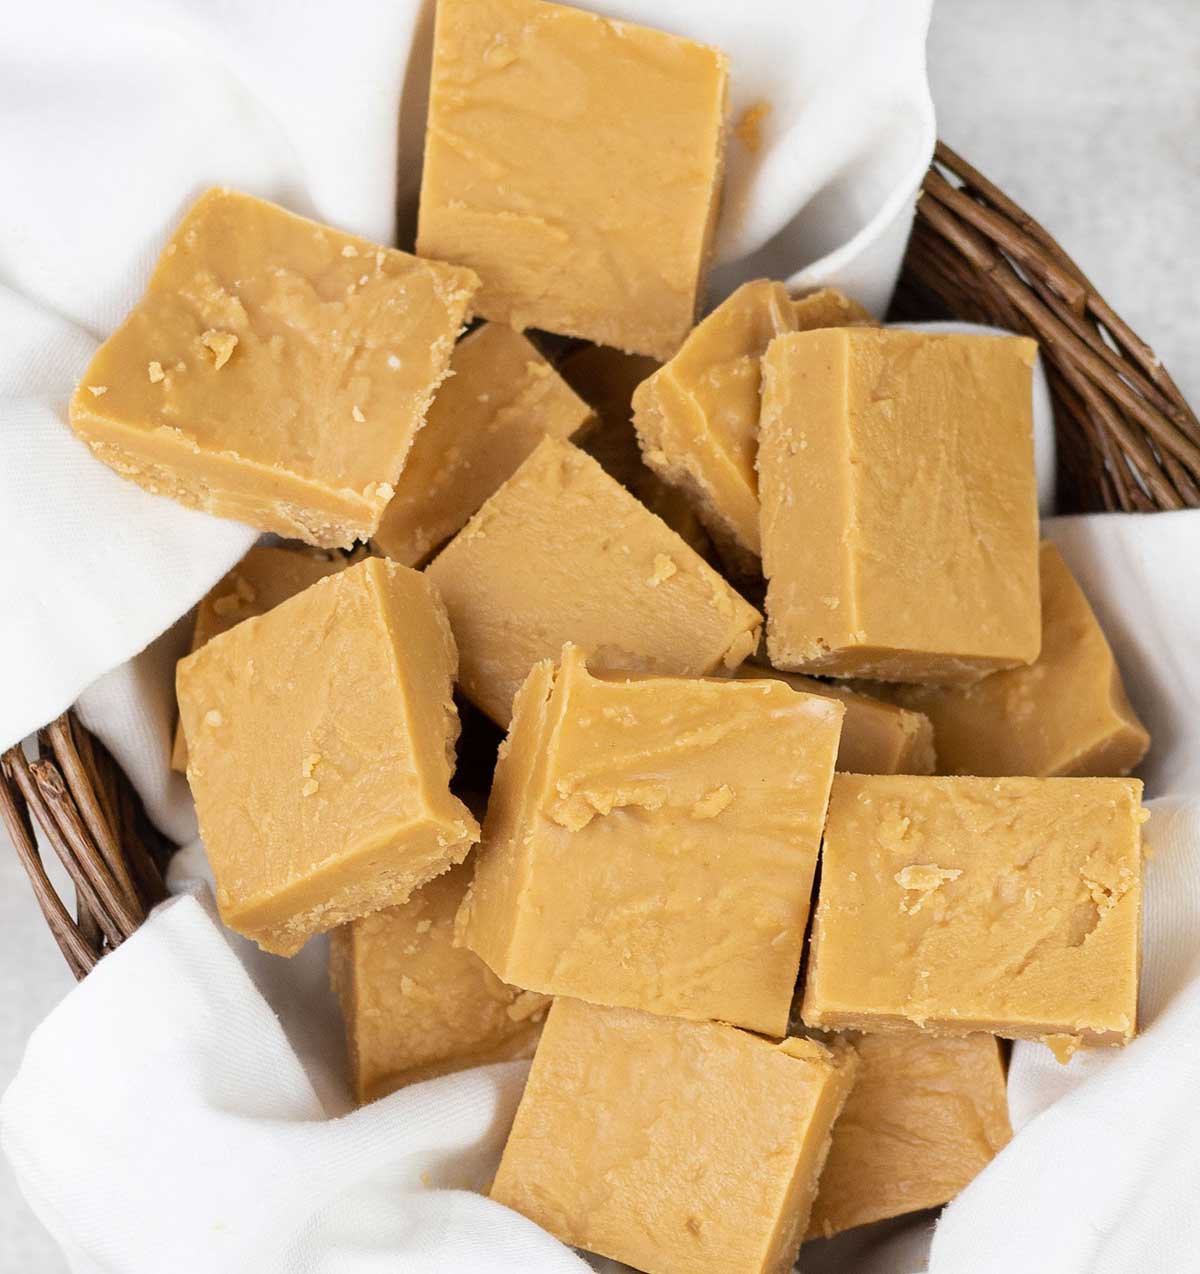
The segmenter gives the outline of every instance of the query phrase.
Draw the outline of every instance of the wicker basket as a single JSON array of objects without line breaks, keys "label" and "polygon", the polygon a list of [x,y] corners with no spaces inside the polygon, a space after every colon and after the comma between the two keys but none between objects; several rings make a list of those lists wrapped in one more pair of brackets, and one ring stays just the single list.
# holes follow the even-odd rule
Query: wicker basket
[{"label": "wicker basket", "polygon": [[[1111,309],[1047,232],[949,148],[939,144],[921,198],[891,317],[907,319],[953,318],[990,324],[1033,336],[1040,342],[1054,405],[1058,456],[1059,508],[1065,511],[1103,510],[1149,512],[1200,506],[1200,424],[1153,353]],[[50,928],[77,979],[137,929],[153,906],[164,897],[163,870],[172,848],[150,824],[128,781],[102,747],[69,712],[38,733],[38,759],[29,761],[19,746],[0,757],[0,817],[12,838]],[[75,889],[73,910],[56,894],[39,855],[34,824],[61,860]]]}]

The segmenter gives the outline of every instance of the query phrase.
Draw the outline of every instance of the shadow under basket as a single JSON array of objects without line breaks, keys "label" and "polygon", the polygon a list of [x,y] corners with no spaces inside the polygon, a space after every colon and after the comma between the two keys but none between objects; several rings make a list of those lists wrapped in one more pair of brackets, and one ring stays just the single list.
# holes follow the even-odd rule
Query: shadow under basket
[{"label": "shadow under basket", "polygon": [[[1155,512],[1200,506],[1200,423],[1151,349],[1117,316],[1048,232],[947,146],[939,144],[923,187],[890,318],[901,320],[955,319],[988,324],[1038,339],[1052,397],[1056,432],[1059,511]],[[131,935],[165,894],[162,875],[173,847],[152,827],[129,781],[98,741],[68,712],[38,733],[35,761],[17,746],[0,757],[0,817],[16,849],[48,925],[77,979],[85,976],[100,958]],[[62,862],[76,895],[71,906],[59,897],[40,859],[35,825]]]}]

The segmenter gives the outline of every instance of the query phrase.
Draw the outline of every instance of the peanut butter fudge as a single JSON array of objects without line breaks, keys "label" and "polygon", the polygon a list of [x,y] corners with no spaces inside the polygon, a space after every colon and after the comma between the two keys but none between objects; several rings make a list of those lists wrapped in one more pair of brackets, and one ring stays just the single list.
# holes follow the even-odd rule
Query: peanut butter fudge
[{"label": "peanut butter fudge", "polygon": [[835,289],[825,288],[792,300],[793,317],[795,330],[804,331],[833,327],[846,327],[864,325],[877,325],[877,321],[867,309]]},{"label": "peanut butter fudge", "polygon": [[960,1038],[936,1038],[918,1035],[849,1035],[859,1062],[855,1084],[834,1127],[832,1142],[809,1223],[808,1238],[829,1237],[848,1228],[944,1204],[957,1196],[1011,1139],[1004,1064],[997,1039],[979,1033]]},{"label": "peanut butter fudge", "polygon": [[875,1031],[918,1028],[942,1035],[985,1031],[1014,1038],[1048,1038],[1066,1050],[1077,1044],[1124,1044],[1135,1031],[1140,947],[1142,786],[1136,780],[863,776],[839,774],[834,781],[822,852],[822,874],[802,1009],[807,1025]]},{"label": "peanut butter fudge", "polygon": [[273,953],[292,955],[312,935],[405,899],[417,888],[465,857],[479,830],[468,809],[448,792],[458,725],[452,699],[456,652],[443,607],[428,579],[413,570],[372,557],[214,638],[177,665],[177,691],[189,756],[188,773],[225,923]]},{"label": "peanut butter fudge", "polygon": [[472,890],[463,908],[462,938],[502,980],[536,991],[684,1017],[719,1020],[780,1037],[785,1034],[807,919],[818,845],[838,742],[842,707],[830,699],[798,693],[781,682],[647,677],[602,679],[589,674],[579,648],[568,646],[557,674],[549,660],[535,666],[519,695],[492,789]]},{"label": "peanut butter fudge", "polygon": [[162,254],[142,298],[117,331],[100,347],[70,403],[71,426],[107,465],[151,491],[222,516],[320,546],[347,546],[374,533],[435,390],[447,372],[450,356],[478,281],[469,270],[411,256],[293,215],[274,205],[230,190],[214,188],[192,206]]},{"label": "peanut butter fudge", "polygon": [[532,326],[663,359],[674,353],[694,321],[709,263],[723,164],[727,69],[723,53],[676,36],[540,0],[438,0],[417,246],[421,255],[467,264],[481,276],[478,313],[521,329]]},{"label": "peanut butter fudge", "polygon": [[548,1000],[502,984],[472,952],[454,945],[455,916],[471,877],[471,865],[464,862],[419,888],[405,903],[365,916],[333,932],[331,947],[331,978],[344,1015],[354,1091],[358,1102],[370,1102],[408,1084],[477,1065],[533,1056]]},{"label": "peanut butter fudge", "polygon": [[1040,649],[1036,498],[1031,427],[1031,376],[1037,345],[1022,337],[933,334],[858,327],[786,334],[774,340],[764,359],[759,465],[764,572],[767,578],[768,648],[771,664],[788,670],[896,681],[968,683],[999,669],[1032,663]]},{"label": "peanut butter fudge", "polygon": [[635,423],[647,464],[666,482],[686,492],[711,535],[738,567],[756,570],[761,549],[756,465],[760,407],[760,361],[772,339],[785,332],[871,320],[867,312],[831,288],[794,302],[781,284],[759,279],[741,286],[691,331],[678,353],[639,386],[633,397]]},{"label": "peanut butter fudge", "polygon": [[560,998],[551,1009],[490,1197],[522,1213],[569,1244],[630,1264],[650,1274],[784,1274],[796,1259],[835,1120],[853,1081],[856,1059],[850,1048],[829,1049],[808,1038],[773,1042],[724,1025],[691,1022]]},{"label": "peanut butter fudge", "polygon": [[547,438],[426,569],[446,603],[460,655],[460,685],[466,696],[503,726],[508,723],[516,690],[538,659],[556,658],[565,642],[579,643],[589,654],[593,671],[621,671],[696,676],[739,665],[757,647],[761,616],[679,537],[603,471],[597,462],[569,443]]},{"label": "peanut butter fudge", "polygon": [[637,386],[660,366],[655,360],[592,344],[571,353],[559,367],[564,378],[596,412],[596,422],[575,436],[574,441],[702,556],[707,557],[712,546],[685,493],[663,482],[643,461],[632,419],[632,395]]},{"label": "peanut butter fudge", "polygon": [[451,362],[451,376],[439,389],[423,429],[417,435],[374,539],[382,553],[407,565],[417,565],[461,528],[478,508],[519,466],[544,435],[567,439],[592,419],[592,413],[527,338],[503,324],[484,324],[457,344]]},{"label": "peanut butter fudge", "polygon": [[[253,548],[202,600],[198,606],[189,653],[198,649],[213,637],[228,630],[244,620],[264,613],[328,575],[337,573],[351,563],[352,558],[339,554],[325,554],[261,545]],[[187,757],[186,741],[181,722],[176,729],[171,767],[181,772],[186,771]]]},{"label": "peanut butter fudge", "polygon": [[792,302],[782,284],[759,280],[742,285],[690,332],[677,354],[638,387],[633,396],[634,420],[646,463],[665,481],[686,491],[710,533],[719,542],[756,559],[761,553],[757,483],[755,469],[760,399],[760,359],[775,336],[795,329]]},{"label": "peanut butter fudge", "polygon": [[842,685],[796,674],[784,673],[749,662],[735,672],[738,678],[777,678],[799,691],[833,698],[842,704],[845,710],[837,758],[837,770],[865,774],[933,774],[936,767],[933,728],[928,718],[919,711],[905,709],[850,690]]},{"label": "peanut butter fudge", "polygon": [[1033,665],[1000,672],[968,687],[892,686],[885,691],[894,701],[924,712],[935,723],[940,771],[945,774],[1059,776],[1119,776],[1129,773],[1147,752],[1150,737],[1129,703],[1113,653],[1084,594],[1053,543],[1041,545],[1040,562],[1042,631],[1041,653]]}]

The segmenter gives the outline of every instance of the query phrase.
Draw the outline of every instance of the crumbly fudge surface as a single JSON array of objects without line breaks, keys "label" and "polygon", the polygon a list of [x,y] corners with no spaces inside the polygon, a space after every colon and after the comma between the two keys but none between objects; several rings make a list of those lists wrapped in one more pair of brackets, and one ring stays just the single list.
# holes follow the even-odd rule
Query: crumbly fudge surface
[{"label": "crumbly fudge surface", "polygon": [[831,1051],[808,1039],[788,1039],[779,1044],[720,1024],[698,1023],[561,999],[554,1002],[491,1193],[492,1198],[523,1213],[566,1242],[628,1263],[651,1274],[784,1274],[796,1258],[835,1119],[853,1080],[855,1060],[850,1050]]},{"label": "crumbly fudge surface", "polygon": [[408,1084],[477,1065],[533,1056],[548,1001],[500,982],[472,952],[454,943],[455,917],[471,878],[473,866],[468,860],[426,883],[401,905],[374,912],[336,930],[331,939],[330,975],[344,1015],[354,1091],[359,1102],[370,1102]]},{"label": "crumbly fudge surface", "polygon": [[204,194],[186,215],[162,254],[141,300],[95,356],[71,401],[71,426],[109,466],[151,491],[250,525],[322,546],[346,546],[374,532],[434,392],[441,382],[478,281],[468,269],[418,258],[315,223],[251,196],[217,188]]},{"label": "crumbly fudge surface", "polygon": [[854,1034],[848,1037],[859,1059],[857,1078],[837,1123],[809,1223],[808,1237],[827,1237],[851,1227],[940,1205],[956,1197],[1011,1139],[1004,1064],[999,1043],[992,1035],[976,1034],[960,1038],[938,1038],[920,1035]]},{"label": "crumbly fudge surface", "polygon": [[479,833],[467,808],[448,792],[458,720],[451,698],[456,656],[445,612],[427,579],[417,572],[371,557],[210,641],[178,664],[177,691],[188,748],[188,775],[225,922],[269,951],[292,955],[310,935],[407,898],[414,889],[462,859]]},{"label": "crumbly fudge surface", "polygon": [[923,712],[935,723],[940,772],[947,774],[1105,777],[1128,774],[1146,754],[1151,738],[1129,702],[1113,652],[1087,600],[1056,547],[1047,541],[1040,549],[1042,640],[1040,657],[1032,665],[1000,672],[968,687],[896,686],[883,690],[893,700]]},{"label": "crumbly fudge surface", "polygon": [[1034,661],[1040,648],[1036,493],[1032,445],[1031,380],[1036,344],[1022,337],[919,333],[862,327],[791,333],[775,339],[764,358],[759,474],[770,662],[788,670],[895,681],[969,683],[993,671]]},{"label": "crumbly fudge surface", "polygon": [[719,51],[685,39],[542,0],[438,0],[417,246],[422,254],[471,266],[482,278],[478,313],[519,328],[534,327],[660,358],[673,354],[694,321],[708,265],[723,165],[727,60]]},{"label": "crumbly fudge surface", "polygon": [[982,1030],[1015,1038],[1059,1036],[1084,1044],[1122,1044],[1132,1037],[1136,1025],[1142,875],[1140,781],[1125,779],[956,778],[838,775],[834,778],[822,854],[822,870],[802,1012],[808,1025],[869,1030],[922,1029],[950,1035]]},{"label": "crumbly fudge surface", "polygon": [[591,409],[581,400],[528,338],[503,324],[486,323],[467,335],[456,347],[450,365],[451,375],[438,390],[423,428],[418,433],[373,541],[383,553],[406,565],[418,565],[462,527],[485,500],[520,466],[544,435],[566,439],[593,420]]},{"label": "crumbly fudge surface", "polygon": [[565,643],[576,642],[588,653],[592,670],[698,676],[739,665],[757,647],[761,617],[689,546],[576,446],[546,438],[516,473],[481,509],[426,569],[445,602],[459,649],[461,690],[500,725],[508,724],[514,695],[535,662],[557,657]]},{"label": "crumbly fudge surface", "polygon": [[579,648],[567,647],[556,675],[549,662],[536,666],[521,691],[490,799],[472,894],[464,910],[464,939],[503,980],[535,990],[691,1018],[721,1020],[773,1035],[784,1035],[801,954],[823,817],[836,755],[842,708],[830,699],[797,693],[781,682],[590,676]]}]

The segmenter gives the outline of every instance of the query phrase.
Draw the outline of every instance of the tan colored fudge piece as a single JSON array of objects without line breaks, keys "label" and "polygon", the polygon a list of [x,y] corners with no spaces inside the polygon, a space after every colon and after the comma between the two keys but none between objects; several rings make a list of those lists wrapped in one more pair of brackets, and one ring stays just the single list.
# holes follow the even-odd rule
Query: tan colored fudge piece
[{"label": "tan colored fudge piece", "polygon": [[976,1034],[960,1038],[937,1038],[919,1035],[854,1035],[849,1037],[859,1061],[856,1081],[833,1131],[833,1140],[809,1223],[808,1238],[829,1237],[848,1228],[944,1204],[958,1195],[1011,1139],[1004,1066],[999,1043],[992,1035]]},{"label": "tan colored fudge piece", "polygon": [[373,1101],[411,1083],[486,1063],[533,1056],[548,1000],[502,984],[472,952],[454,945],[455,916],[471,878],[471,865],[464,862],[425,884],[401,905],[383,909],[335,930],[331,939],[331,979],[344,1015],[354,1092],[359,1103]]},{"label": "tan colored fudge piece", "polygon": [[293,954],[314,934],[406,899],[416,888],[464,858],[479,831],[467,808],[449,792],[458,722],[452,699],[456,652],[443,607],[428,580],[416,571],[371,557],[209,641],[177,666],[177,692],[189,753],[188,774],[225,924],[278,954]]},{"label": "tan colored fudge piece", "polygon": [[725,1025],[691,1022],[560,998],[551,1009],[490,1197],[522,1213],[564,1241],[655,1274],[784,1274],[796,1259],[835,1120],[853,1081],[856,1059],[851,1049],[830,1050],[809,1039],[787,1039],[779,1044]]},{"label": "tan colored fudge piece", "polygon": [[[353,559],[342,555],[328,555],[270,546],[255,546],[201,601],[197,610],[189,654],[198,649],[211,638],[230,629],[245,619],[263,614],[322,578],[345,569]],[[187,769],[187,750],[182,724],[177,723],[172,755],[172,768],[182,773]]]},{"label": "tan colored fudge piece", "polygon": [[424,427],[417,436],[373,540],[382,552],[405,565],[418,565],[463,526],[484,501],[518,468],[544,435],[567,439],[592,419],[592,412],[526,337],[503,324],[484,324],[458,343],[451,360],[451,376],[439,389]]},{"label": "tan colored fudge piece", "polygon": [[968,683],[999,669],[1033,662],[1040,648],[1036,499],[1031,426],[1031,376],[1037,345],[1024,337],[931,334],[859,327],[795,333],[776,338],[765,357],[759,460],[770,663],[788,670],[886,680]]},{"label": "tan colored fudge piece", "polygon": [[226,189],[213,189],[193,204],[162,254],[141,301],[97,352],[70,404],[71,425],[105,463],[148,490],[207,511],[323,547],[346,546],[373,535],[434,392],[444,375],[478,281],[469,270],[407,255],[299,217],[264,201]]},{"label": "tan colored fudge piece", "polygon": [[795,330],[803,331],[834,327],[846,327],[863,325],[878,326],[877,321],[869,310],[835,289],[824,288],[802,297],[794,298],[792,304]]},{"label": "tan colored fudge piece", "polygon": [[694,321],[709,264],[723,165],[727,64],[722,52],[676,36],[540,0],[438,0],[417,247],[422,255],[468,264],[483,280],[477,312],[520,329],[534,327],[664,359],[674,353]]},{"label": "tan colored fudge piece", "polygon": [[756,464],[762,357],[773,338],[794,328],[793,305],[783,284],[759,280],[742,285],[691,331],[676,355],[637,388],[633,396],[634,421],[646,463],[665,481],[684,490],[716,541],[757,559],[761,552]]},{"label": "tan colored fudge piece", "polygon": [[460,686],[469,699],[504,726],[510,718],[513,695],[538,659],[557,658],[565,642],[577,642],[590,656],[592,670],[696,676],[742,663],[757,645],[761,616],[681,539],[605,473],[595,461],[567,442],[545,438],[526,462],[426,569],[446,603],[460,653]]},{"label": "tan colored fudge piece", "polygon": [[797,691],[829,697],[841,703],[845,709],[837,759],[837,770],[865,774],[933,774],[936,763],[933,728],[928,718],[920,712],[899,707],[850,690],[840,685],[747,663],[735,672],[738,678],[775,678],[783,681]]},{"label": "tan colored fudge piece", "polygon": [[574,441],[704,558],[713,548],[685,493],[663,482],[643,461],[632,419],[632,395],[638,384],[660,367],[655,360],[639,355],[631,355],[608,347],[591,345],[571,353],[559,366],[564,379],[595,409],[596,423],[578,434]]},{"label": "tan colored fudge piece", "polygon": [[1087,600],[1053,543],[1045,542],[1040,551],[1042,638],[1040,657],[1032,665],[1001,672],[967,687],[897,686],[885,689],[890,699],[923,712],[935,723],[940,771],[946,774],[1106,777],[1128,774],[1146,754],[1151,739],[1129,703],[1113,653]]},{"label": "tan colored fudge piece", "polygon": [[463,910],[463,939],[502,980],[533,990],[683,1017],[724,1021],[775,1036],[785,1035],[801,952],[823,819],[836,756],[842,709],[830,699],[797,693],[779,681],[670,678],[600,679],[589,675],[580,649],[568,646],[556,675],[549,660],[536,666],[520,693],[494,781],[473,887]]},{"label": "tan colored fudge piece", "polygon": [[1136,1022],[1142,872],[1140,782],[1127,779],[950,778],[838,775],[833,784],[822,854],[822,875],[801,1014],[809,1026],[871,1030],[922,1029],[945,1035],[984,1031],[1013,1038],[1057,1037],[1060,1044],[1123,1044],[1133,1037]]}]

